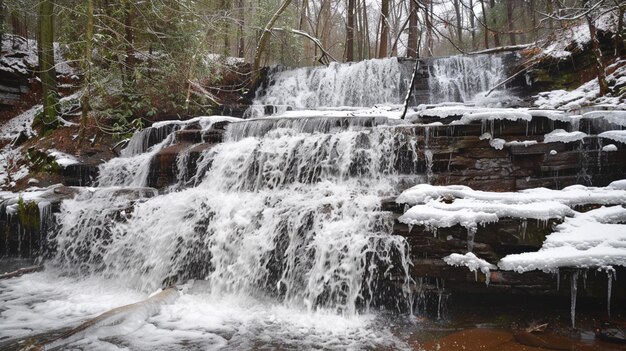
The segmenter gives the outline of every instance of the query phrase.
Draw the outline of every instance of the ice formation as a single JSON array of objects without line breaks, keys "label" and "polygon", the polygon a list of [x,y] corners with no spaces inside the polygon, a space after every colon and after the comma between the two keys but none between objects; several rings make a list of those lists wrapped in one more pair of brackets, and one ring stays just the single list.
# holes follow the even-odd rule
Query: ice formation
[{"label": "ice formation", "polygon": [[489,286],[490,278],[490,270],[494,270],[498,267],[482,259],[478,258],[474,253],[470,252],[464,254],[454,253],[450,255],[443,258],[446,263],[453,266],[463,266],[467,267],[470,271],[476,273],[479,269],[485,276],[485,283]]}]

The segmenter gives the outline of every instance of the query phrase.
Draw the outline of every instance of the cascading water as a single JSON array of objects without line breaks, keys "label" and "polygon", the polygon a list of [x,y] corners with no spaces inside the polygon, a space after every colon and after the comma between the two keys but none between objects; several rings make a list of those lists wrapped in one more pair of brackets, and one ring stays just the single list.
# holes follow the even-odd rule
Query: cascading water
[{"label": "cascading water", "polygon": [[434,59],[431,64],[429,81],[430,103],[451,102],[468,102],[474,99],[478,93],[488,91],[503,81],[506,77],[502,58],[494,55],[477,55],[469,56],[460,55]]},{"label": "cascading water", "polygon": [[[350,109],[376,106],[377,104],[390,105],[402,104],[410,84],[414,64],[409,61],[400,61],[396,58],[390,58],[341,64],[333,63],[326,67],[308,67],[289,70],[275,68],[268,73],[267,83],[259,88],[252,106],[248,111],[249,116],[255,117],[284,112],[288,110],[325,109]],[[429,92],[428,100],[420,94],[414,94],[411,103],[471,102],[478,93],[485,92],[502,82],[506,77],[502,58],[494,55],[477,55],[467,56],[459,55],[428,60],[428,83]]]},{"label": "cascading water", "polygon": [[260,88],[250,110],[252,116],[262,116],[265,112],[265,105],[274,106],[278,112],[285,112],[288,107],[296,110],[309,109],[317,109],[321,107],[370,107],[378,103],[385,103],[396,104],[401,103],[408,86],[403,78],[410,73],[400,64],[396,58],[370,60],[346,64],[332,63],[326,67],[308,67],[289,70],[275,70],[270,72],[268,77],[269,85]]},{"label": "cascading water", "polygon": [[[380,209],[379,196],[393,192],[392,184],[381,176],[393,173],[394,134],[381,129],[312,134],[299,133],[291,129],[274,129],[262,138],[250,137],[224,143],[206,152],[201,158],[210,158],[211,167],[197,187],[135,202],[133,212],[125,212],[121,221],[111,221],[114,212],[129,206],[127,196],[111,196],[109,187],[95,191],[117,203],[79,199],[66,202],[61,214],[62,228],[53,241],[57,252],[54,263],[66,266],[81,261],[77,266],[91,274],[99,272],[107,276],[121,275],[141,289],[153,290],[168,282],[183,282],[188,278],[207,279],[212,292],[255,294],[259,289],[277,295],[290,305],[333,308],[343,313],[354,314],[358,304],[368,305],[374,298],[373,284],[380,275],[400,274],[408,285],[406,244],[403,239],[389,235],[393,220]],[[82,259],[70,258],[70,253],[83,255]],[[94,223],[112,223],[105,228]]]},{"label": "cascading water", "polygon": [[[290,314],[312,313],[322,318],[330,314],[351,320],[372,307],[386,305],[402,311],[411,311],[411,306],[408,245],[404,238],[391,235],[394,217],[381,209],[381,198],[395,194],[395,170],[399,149],[412,141],[380,121],[370,119],[344,124],[292,120],[289,125],[276,125],[273,121],[232,123],[226,133],[226,141],[204,151],[200,156],[194,186],[159,195],[154,189],[131,186],[140,182],[135,178],[123,178],[117,183],[87,189],[74,199],[63,202],[58,219],[59,229],[49,240],[51,248],[49,270],[90,279],[105,280],[114,286],[142,293],[148,293],[160,288],[196,280],[194,287],[201,286],[200,294],[210,301],[222,301],[242,296],[270,309],[288,309]],[[109,164],[112,173],[123,172],[123,165],[114,161]],[[365,338],[358,345],[383,343]],[[291,336],[273,336],[287,343]],[[351,341],[333,341],[345,346],[355,342]],[[308,128],[318,129],[322,132],[302,132]],[[155,152],[148,147],[142,156]],[[170,134],[159,143],[169,143]],[[278,333],[292,333],[281,329]]]}]

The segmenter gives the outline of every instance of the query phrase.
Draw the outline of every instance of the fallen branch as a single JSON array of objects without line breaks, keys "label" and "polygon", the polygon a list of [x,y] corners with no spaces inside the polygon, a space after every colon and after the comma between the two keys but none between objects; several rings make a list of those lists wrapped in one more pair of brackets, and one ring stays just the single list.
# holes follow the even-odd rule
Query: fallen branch
[{"label": "fallen branch", "polygon": [[518,45],[504,46],[488,49],[477,51],[467,53],[467,55],[472,55],[487,54],[503,52],[510,51],[515,51],[525,49],[534,45],[535,45],[535,43],[531,43],[529,44],[522,44]]},{"label": "fallen branch", "polygon": [[43,270],[43,266],[39,265],[38,266],[34,266],[22,268],[18,269],[18,270],[0,275],[0,280],[10,279],[11,278],[18,277],[25,274],[41,271]]},{"label": "fallen branch", "polygon": [[507,83],[511,81],[521,74],[525,72],[534,66],[538,61],[529,64],[524,67],[517,72],[506,79],[499,83],[489,90],[485,96],[486,97],[490,95],[494,90]]},{"label": "fallen branch", "polygon": [[120,334],[116,329],[123,328],[126,323],[130,328],[139,327],[138,323],[145,320],[159,312],[161,305],[170,303],[176,300],[180,296],[176,288],[167,288],[147,299],[136,303],[115,308],[85,322],[67,332],[56,339],[38,346],[34,347],[34,350],[44,350],[57,348],[79,340],[85,337],[88,332],[92,332],[99,337],[108,337]]},{"label": "fallen branch", "polygon": [[419,70],[420,64],[420,60],[416,58],[416,62],[411,80],[411,83],[406,95],[405,99],[403,112],[401,116],[402,121],[405,118],[408,108],[409,101],[413,91],[415,82],[416,81],[417,71]]},{"label": "fallen branch", "polygon": [[321,51],[322,55],[319,60],[323,65],[329,65],[330,63],[329,59],[335,62],[337,61],[322,45],[321,41],[317,38],[312,36],[306,32],[294,29],[282,28],[273,28],[272,31],[277,31],[290,32],[290,33],[302,36],[308,39],[314,43]]}]

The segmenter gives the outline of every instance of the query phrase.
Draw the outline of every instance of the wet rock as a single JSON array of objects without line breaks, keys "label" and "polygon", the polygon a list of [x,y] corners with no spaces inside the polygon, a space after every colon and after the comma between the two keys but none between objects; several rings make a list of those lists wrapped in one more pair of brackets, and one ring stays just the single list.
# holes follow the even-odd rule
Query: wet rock
[{"label": "wet rock", "polygon": [[489,329],[469,329],[440,338],[440,339],[422,344],[420,349],[426,351],[433,351],[437,350],[454,351],[458,350],[469,351],[500,351],[504,350],[511,351],[542,351],[543,349],[525,346],[516,342],[513,334],[505,330]]}]

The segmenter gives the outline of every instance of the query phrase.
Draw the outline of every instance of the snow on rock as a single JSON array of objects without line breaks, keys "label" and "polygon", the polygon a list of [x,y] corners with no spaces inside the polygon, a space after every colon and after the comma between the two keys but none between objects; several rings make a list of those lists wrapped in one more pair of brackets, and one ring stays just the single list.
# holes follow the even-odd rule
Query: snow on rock
[{"label": "snow on rock", "polygon": [[49,150],[48,151],[48,155],[54,157],[58,165],[65,167],[69,165],[79,163],[78,159],[75,157],[71,155],[62,152],[55,149],[51,149]]},{"label": "snow on rock", "polygon": [[152,128],[158,128],[163,127],[169,125],[189,125],[194,123],[198,123],[203,131],[211,128],[215,123],[222,122],[235,122],[242,121],[242,119],[236,117],[212,115],[214,116],[200,116],[196,117],[186,120],[169,120],[165,121],[157,122],[152,125]]},{"label": "snow on rock", "polygon": [[489,142],[490,146],[497,150],[502,150],[504,147],[506,143],[507,142],[503,139],[497,138],[493,139],[492,138]]},{"label": "snow on rock", "polygon": [[554,201],[540,201],[529,203],[504,203],[481,201],[473,199],[456,199],[451,203],[430,200],[424,204],[415,205],[399,218],[400,222],[411,225],[423,225],[429,228],[441,228],[459,225],[471,229],[475,228],[479,225],[496,222],[501,218],[529,218],[543,220],[547,220],[551,218],[562,218],[575,213],[567,205]]},{"label": "snow on rock", "polygon": [[601,138],[609,139],[615,141],[625,144],[626,144],[626,130],[611,130],[613,131],[608,131],[600,133],[598,136]]},{"label": "snow on rock", "polygon": [[456,225],[460,225],[466,228],[475,228],[479,225],[496,222],[500,219],[495,213],[489,213],[481,211],[474,211],[470,209],[449,210],[427,205],[418,205],[414,206],[397,219],[401,222],[410,225],[422,225],[430,229],[451,227]]},{"label": "snow on rock", "polygon": [[531,109],[526,111],[534,117],[543,117],[547,118],[551,120],[567,122],[572,122],[572,116],[567,114],[563,111],[547,109],[543,110],[537,109]]},{"label": "snow on rock", "polygon": [[615,110],[617,111],[591,111],[583,114],[582,117],[586,119],[601,119],[608,123],[620,126],[626,126],[626,111]]},{"label": "snow on rock", "polygon": [[16,137],[19,133],[23,131],[28,135],[36,135],[32,128],[32,126],[35,116],[42,111],[42,105],[37,105],[15,117],[0,126],[0,139],[12,139]]},{"label": "snow on rock", "polygon": [[[599,96],[599,87],[597,78],[594,78],[571,91],[562,90],[562,89],[538,93],[534,105],[542,109],[562,109],[568,111],[580,110],[583,106],[596,105],[605,105],[609,106],[613,109],[626,109],[626,101],[623,93],[613,96],[609,94],[605,96]],[[626,61],[619,61],[606,68],[610,71],[614,69],[613,73],[607,75],[607,81],[615,90],[619,91],[621,86],[626,84]]]},{"label": "snow on rock", "polygon": [[556,129],[551,132],[545,135],[544,138],[544,143],[559,142],[566,143],[579,141],[587,137],[587,134],[583,132],[577,131],[572,132],[568,132],[562,129]]},{"label": "snow on rock", "polygon": [[618,150],[616,146],[613,144],[609,144],[602,147],[602,151],[607,152],[611,152],[616,151]]},{"label": "snow on rock", "polygon": [[423,204],[435,199],[442,198],[465,199],[469,199],[481,202],[491,202],[505,204],[529,204],[550,201],[561,203],[570,207],[580,205],[590,204],[611,205],[626,203],[626,180],[611,183],[606,187],[588,187],[580,185],[573,185],[560,190],[553,190],[545,188],[538,188],[522,190],[518,192],[493,192],[477,191],[463,185],[435,186],[427,184],[420,184],[406,190],[396,199],[396,203],[405,203],[410,205]]},{"label": "snow on rock", "polygon": [[626,179],[622,179],[624,180],[619,180],[611,182],[607,187],[607,189],[624,190],[626,190]]},{"label": "snow on rock", "polygon": [[463,266],[467,267],[470,271],[476,273],[479,269],[485,276],[487,285],[489,284],[490,276],[490,270],[498,269],[496,268],[498,267],[490,263],[483,259],[478,258],[474,253],[469,252],[463,255],[456,253],[450,255],[443,258],[443,259],[448,265],[460,267]]},{"label": "snow on rock", "polygon": [[[533,145],[539,143],[535,140],[530,140],[520,141],[516,140],[507,142],[503,139],[498,138],[494,138],[489,141],[490,146],[497,150],[501,150],[505,147],[516,146],[521,146],[528,147],[529,145]],[[478,139],[482,140],[490,138],[492,136],[488,133],[484,133],[489,135],[488,138],[484,134]]]},{"label": "snow on rock", "polygon": [[545,272],[553,272],[563,267],[610,269],[611,266],[626,266],[626,224],[626,209],[622,206],[614,206],[610,207],[603,207],[584,213],[577,213],[573,218],[566,218],[564,222],[556,227],[554,232],[547,237],[539,251],[508,255],[500,260],[498,267],[504,270],[511,270],[521,273],[534,270],[541,270]]}]

